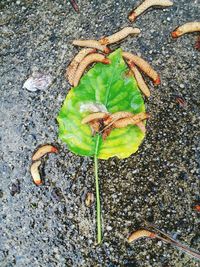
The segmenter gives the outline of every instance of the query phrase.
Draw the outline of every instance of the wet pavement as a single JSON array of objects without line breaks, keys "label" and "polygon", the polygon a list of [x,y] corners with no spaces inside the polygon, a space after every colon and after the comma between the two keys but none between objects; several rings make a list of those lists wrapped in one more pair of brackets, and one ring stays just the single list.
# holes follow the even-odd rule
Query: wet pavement
[{"label": "wet pavement", "polygon": [[[1,152],[0,171],[1,175],[0,188],[0,267],[50,266],[99,266],[114,267],[123,266],[188,267],[199,266],[197,261],[173,247],[156,240],[143,239],[131,244],[126,243],[128,234],[144,225],[144,219],[152,222],[161,229],[194,249],[200,251],[199,216],[193,207],[200,202],[199,185],[200,165],[199,139],[200,83],[200,53],[194,47],[197,34],[189,34],[173,41],[169,33],[180,24],[189,21],[199,20],[200,8],[200,1],[174,1],[174,7],[163,10],[153,10],[139,17],[135,24],[143,30],[139,37],[129,38],[120,45],[125,50],[140,54],[151,63],[161,75],[162,85],[156,88],[150,85],[152,95],[146,103],[147,110],[151,113],[151,119],[148,123],[148,132],[145,140],[137,153],[125,160],[113,159],[99,162],[99,170],[102,206],[104,238],[101,246],[95,246],[95,204],[90,209],[84,205],[87,192],[94,192],[93,159],[73,155],[57,137],[58,127],[56,121],[56,117],[70,87],[64,77],[65,68],[77,51],[72,45],[72,40],[82,37],[87,38],[97,38],[112,33],[125,26],[131,25],[127,19],[128,13],[138,1],[79,1],[80,14],[76,14],[68,1],[38,1],[26,0],[8,1],[0,0],[1,14],[0,26],[1,60],[0,70],[1,78],[0,132]],[[51,154],[45,161],[44,175],[45,185],[38,187],[33,184],[30,174],[31,154],[37,146],[46,143],[56,144],[61,148],[58,155]],[[54,79],[52,85],[45,91],[30,92],[22,87],[26,80],[35,69],[52,75]],[[176,98],[183,97],[187,104],[184,108]]]}]

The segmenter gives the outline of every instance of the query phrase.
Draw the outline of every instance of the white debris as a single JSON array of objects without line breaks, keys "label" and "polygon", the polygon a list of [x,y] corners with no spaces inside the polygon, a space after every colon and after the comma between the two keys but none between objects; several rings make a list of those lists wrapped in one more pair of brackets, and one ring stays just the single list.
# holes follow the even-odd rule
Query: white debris
[{"label": "white debris", "polygon": [[47,74],[45,74],[37,72],[33,72],[31,76],[26,80],[23,86],[23,88],[25,88],[29,91],[34,92],[38,90],[46,90],[51,83],[52,83],[53,79],[53,77],[51,75]]},{"label": "white debris", "polygon": [[93,102],[86,102],[82,104],[81,104],[80,108],[80,112],[108,112],[105,106],[105,105]]}]

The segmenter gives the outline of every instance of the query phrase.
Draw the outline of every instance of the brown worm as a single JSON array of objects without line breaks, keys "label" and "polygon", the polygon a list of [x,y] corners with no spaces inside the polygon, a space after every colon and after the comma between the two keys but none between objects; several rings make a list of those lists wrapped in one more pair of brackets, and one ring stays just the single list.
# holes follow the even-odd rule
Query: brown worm
[{"label": "brown worm", "polygon": [[157,72],[153,69],[149,63],[140,57],[131,53],[127,52],[123,52],[122,55],[126,60],[129,60],[133,62],[137,66],[147,75],[153,80],[155,85],[159,85],[160,83],[160,78]]},{"label": "brown worm", "polygon": [[94,135],[100,131],[100,128],[101,124],[99,120],[93,120],[89,122],[90,127],[92,131],[92,135]]},{"label": "brown worm", "polygon": [[94,40],[75,40],[73,41],[73,45],[74,45],[82,47],[88,47],[97,49],[107,54],[108,53],[110,52],[110,49],[104,45],[101,45],[98,41]]},{"label": "brown worm", "polygon": [[124,111],[119,111],[121,112],[116,112],[112,114],[106,119],[104,121],[104,125],[108,125],[112,122],[117,120],[120,119],[131,117],[134,115],[133,113]]},{"label": "brown worm", "polygon": [[96,51],[96,49],[90,48],[85,48],[81,50],[74,58],[67,68],[65,75],[66,79],[68,79],[71,85],[73,85],[73,82],[74,76],[78,66],[83,59],[89,54],[97,52]]},{"label": "brown worm", "polygon": [[38,185],[42,184],[42,182],[39,171],[39,166],[41,165],[41,161],[36,161],[33,163],[32,164],[30,169],[33,180],[36,185]]},{"label": "brown worm", "polygon": [[94,120],[107,118],[108,114],[109,113],[101,112],[98,112],[90,114],[84,118],[81,122],[83,124],[89,123]]},{"label": "brown worm", "polygon": [[135,115],[129,118],[126,118],[118,120],[117,121],[113,123],[113,128],[123,128],[129,125],[135,125],[140,122],[150,117],[149,114],[142,112],[140,113]]},{"label": "brown worm", "polygon": [[155,238],[156,236],[156,234],[147,230],[140,230],[133,232],[128,238],[128,242],[130,243],[139,239],[140,238],[144,237]]},{"label": "brown worm", "polygon": [[92,54],[91,54],[85,57],[79,65],[75,74],[74,79],[74,87],[76,87],[79,83],[80,79],[85,71],[86,68],[91,64],[95,62],[100,62],[104,64],[109,64],[110,62],[111,61],[103,56],[103,55],[96,53]]},{"label": "brown worm", "polygon": [[172,37],[175,38],[179,37],[185,34],[186,33],[188,33],[200,31],[200,22],[190,22],[183,24],[184,25],[178,27],[177,29],[172,32]]},{"label": "brown worm", "polygon": [[133,73],[138,85],[138,86],[142,92],[143,92],[146,97],[150,97],[150,91],[141,74],[135,65],[132,61],[128,61],[128,64],[130,68]]},{"label": "brown worm", "polygon": [[168,7],[172,6],[173,4],[173,2],[169,0],[145,0],[142,4],[137,7],[137,8],[130,12],[129,17],[128,17],[131,22],[132,22],[140,15],[149,8],[153,6]]},{"label": "brown worm", "polygon": [[139,34],[141,32],[140,29],[131,27],[126,27],[121,30],[117,32],[110,36],[106,37],[103,38],[99,40],[99,41],[101,45],[105,45],[112,44],[118,42],[122,40],[128,36],[134,34]]},{"label": "brown worm", "polygon": [[37,150],[34,154],[33,153],[32,160],[35,161],[39,159],[45,155],[45,154],[50,153],[58,153],[58,149],[55,147],[51,145],[44,145],[37,149]]}]

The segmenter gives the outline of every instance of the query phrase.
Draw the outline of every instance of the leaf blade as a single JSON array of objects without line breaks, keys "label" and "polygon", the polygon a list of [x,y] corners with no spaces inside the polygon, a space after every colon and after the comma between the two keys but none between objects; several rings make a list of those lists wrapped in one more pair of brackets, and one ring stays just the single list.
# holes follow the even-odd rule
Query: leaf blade
[{"label": "leaf blade", "polygon": [[[84,156],[93,156],[95,153],[95,148],[97,137],[91,135],[90,126],[81,124],[82,119],[89,113],[80,111],[81,104],[92,101],[96,103],[103,104],[107,107],[108,112],[113,113],[119,111],[128,111],[136,114],[140,112],[145,112],[144,102],[141,94],[133,77],[127,74],[128,69],[122,57],[121,48],[109,55],[112,64],[106,65],[98,63],[83,76],[78,86],[69,92],[58,116],[59,130],[59,138],[64,141],[72,152]],[[98,158],[107,159],[110,157],[116,156],[120,158],[125,158],[136,152],[138,148],[145,136],[143,132],[135,125],[120,129],[114,129],[104,142],[100,136],[98,152]]]}]

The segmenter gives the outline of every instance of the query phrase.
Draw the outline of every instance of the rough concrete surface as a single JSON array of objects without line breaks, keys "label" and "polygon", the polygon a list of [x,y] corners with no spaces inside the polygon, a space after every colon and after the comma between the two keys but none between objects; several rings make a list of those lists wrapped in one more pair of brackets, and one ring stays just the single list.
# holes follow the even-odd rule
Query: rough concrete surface
[{"label": "rough concrete surface", "polygon": [[[101,266],[112,267],[123,266],[188,267],[199,266],[197,260],[171,246],[157,240],[143,239],[131,244],[127,244],[127,236],[133,231],[142,227],[145,219],[152,222],[159,228],[196,250],[200,252],[198,214],[193,207],[200,202],[199,191],[199,154],[200,68],[200,53],[193,47],[197,38],[197,33],[186,35],[174,41],[170,36],[170,32],[180,24],[200,19],[200,0],[174,0],[174,7],[162,10],[154,9],[140,16],[135,23],[142,31],[139,37],[129,38],[120,45],[126,50],[140,54],[150,62],[161,75],[163,84],[156,88],[151,85],[152,96],[146,103],[147,109],[151,114],[146,139],[136,154],[125,160],[112,159],[99,162],[99,167],[103,220],[104,238],[101,246],[95,246],[95,205],[90,209],[85,207],[85,196],[88,191],[95,193],[94,186],[93,159],[73,155],[57,137],[58,128],[56,117],[70,87],[64,77],[65,68],[78,50],[72,46],[72,40],[78,38],[97,38],[112,33],[125,26],[131,25],[127,19],[128,12],[141,1],[122,0],[78,1],[81,12],[76,14],[68,1],[1,0],[0,43],[1,65],[0,69],[1,81],[0,139],[1,143],[0,182],[0,267],[16,267],[89,266]],[[37,146],[46,143],[59,144],[61,154],[55,155],[51,154],[45,161],[45,184],[39,187],[33,184],[29,170],[32,153]],[[46,91],[30,92],[23,88],[23,84],[35,67],[39,70],[50,74],[55,78],[53,83]],[[176,96],[181,96],[187,101],[187,107],[180,106],[176,101]]]}]

